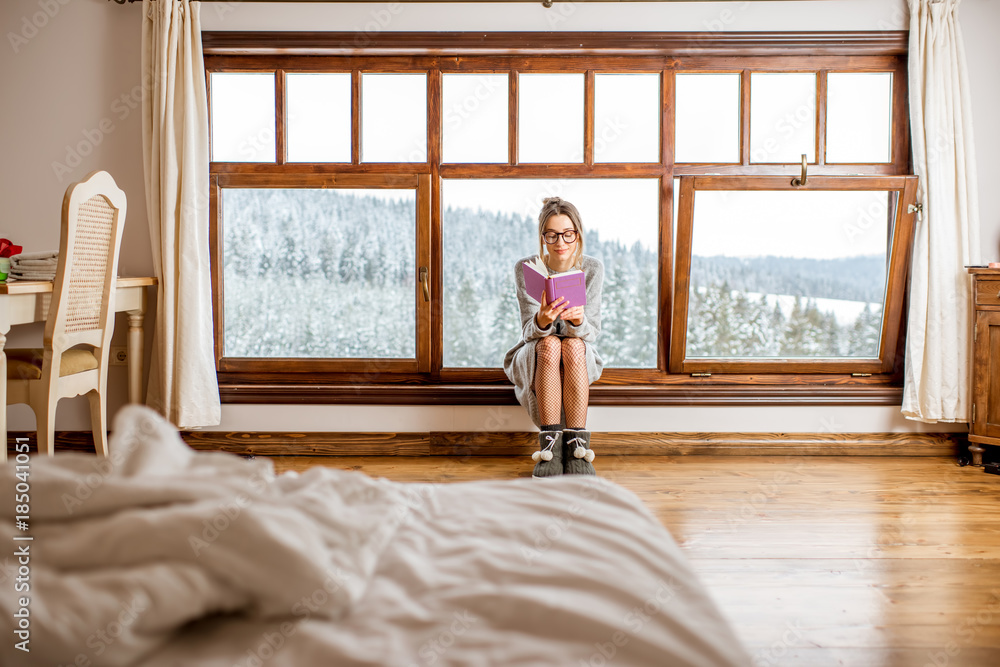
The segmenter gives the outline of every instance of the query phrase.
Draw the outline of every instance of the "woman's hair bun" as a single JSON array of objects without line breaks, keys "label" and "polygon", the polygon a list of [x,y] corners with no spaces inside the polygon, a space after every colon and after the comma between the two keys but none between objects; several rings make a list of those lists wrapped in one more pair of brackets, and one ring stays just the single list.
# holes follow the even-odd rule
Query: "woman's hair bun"
[{"label": "woman's hair bun", "polygon": [[561,203],[562,199],[557,196],[552,197],[548,197],[543,200],[543,205],[555,204],[556,203]]}]

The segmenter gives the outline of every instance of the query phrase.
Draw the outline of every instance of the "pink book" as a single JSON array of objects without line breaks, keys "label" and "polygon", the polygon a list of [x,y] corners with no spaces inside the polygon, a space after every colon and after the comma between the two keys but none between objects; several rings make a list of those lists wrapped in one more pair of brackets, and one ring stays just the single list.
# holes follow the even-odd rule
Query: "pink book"
[{"label": "pink book", "polygon": [[585,275],[581,270],[575,269],[563,273],[547,274],[546,268],[537,259],[531,262],[523,262],[523,272],[526,290],[529,295],[540,303],[542,292],[546,293],[547,302],[551,303],[559,297],[565,297],[567,307],[586,306],[586,292]]}]

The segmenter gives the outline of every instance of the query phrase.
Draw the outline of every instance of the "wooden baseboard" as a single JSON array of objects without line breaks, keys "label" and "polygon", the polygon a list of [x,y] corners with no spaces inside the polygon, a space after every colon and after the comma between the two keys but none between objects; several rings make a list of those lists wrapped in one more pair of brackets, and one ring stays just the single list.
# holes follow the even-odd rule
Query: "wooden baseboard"
[{"label": "wooden baseboard", "polygon": [[[593,432],[591,445],[599,455],[740,455],[881,456],[953,456],[967,451],[968,437],[960,433],[747,433]],[[225,451],[242,455],[283,456],[529,456],[537,447],[537,434],[533,432],[466,432],[366,433],[316,432],[306,433],[185,431],[180,435],[193,449],[204,451]],[[56,450],[94,452],[92,436],[88,431],[56,433]],[[27,437],[33,450],[35,443],[34,432],[8,433],[8,452],[12,454],[15,437]]]},{"label": "wooden baseboard", "polygon": [[[592,446],[596,451],[620,455],[814,455],[837,456],[953,456],[968,444],[964,436],[946,433],[865,433],[825,434],[747,433],[595,432],[592,436]],[[537,435],[533,433],[489,434],[467,433],[434,433],[430,455],[528,455],[537,448]]]}]

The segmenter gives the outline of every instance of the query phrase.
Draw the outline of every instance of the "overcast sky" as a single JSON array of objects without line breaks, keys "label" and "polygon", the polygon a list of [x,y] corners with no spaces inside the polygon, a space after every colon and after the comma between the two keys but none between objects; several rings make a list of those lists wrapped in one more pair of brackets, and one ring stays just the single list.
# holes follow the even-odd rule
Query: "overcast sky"
[{"label": "overcast sky", "polygon": [[874,255],[885,255],[887,246],[887,211],[888,195],[884,192],[757,191],[747,192],[704,191],[696,193],[695,206],[696,221],[692,247],[693,254],[699,256],[723,255],[736,257],[775,256],[826,259]]}]

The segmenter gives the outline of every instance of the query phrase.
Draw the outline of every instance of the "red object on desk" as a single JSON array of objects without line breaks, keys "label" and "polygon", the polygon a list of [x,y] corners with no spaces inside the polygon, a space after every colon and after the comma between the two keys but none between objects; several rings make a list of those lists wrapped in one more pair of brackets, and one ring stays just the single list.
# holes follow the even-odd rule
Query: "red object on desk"
[{"label": "red object on desk", "polygon": [[23,249],[22,246],[15,245],[8,239],[4,238],[0,238],[0,257],[9,257],[21,253]]}]

